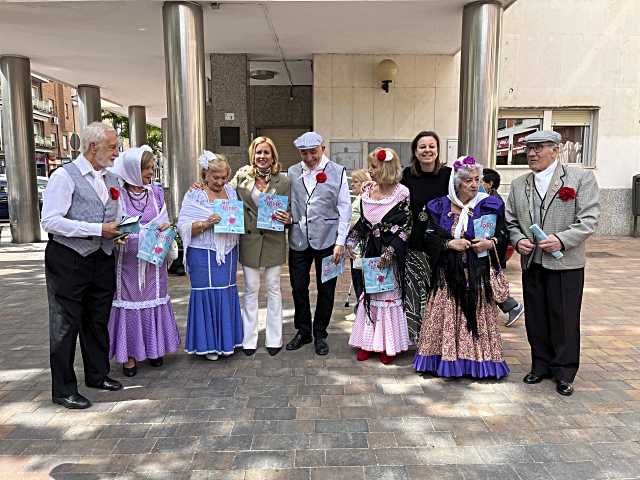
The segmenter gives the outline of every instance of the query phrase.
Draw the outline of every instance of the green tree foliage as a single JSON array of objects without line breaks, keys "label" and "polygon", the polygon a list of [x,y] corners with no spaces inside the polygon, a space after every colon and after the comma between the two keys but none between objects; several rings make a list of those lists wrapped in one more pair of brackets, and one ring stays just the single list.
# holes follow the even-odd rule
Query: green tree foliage
[{"label": "green tree foliage", "polygon": [[[102,110],[102,120],[108,120],[119,133],[120,137],[129,138],[129,121],[127,116],[120,115],[116,113],[104,110]],[[147,124],[146,128],[147,132],[147,144],[152,148],[153,152],[156,157],[160,156],[162,152],[162,130],[155,126]]]}]

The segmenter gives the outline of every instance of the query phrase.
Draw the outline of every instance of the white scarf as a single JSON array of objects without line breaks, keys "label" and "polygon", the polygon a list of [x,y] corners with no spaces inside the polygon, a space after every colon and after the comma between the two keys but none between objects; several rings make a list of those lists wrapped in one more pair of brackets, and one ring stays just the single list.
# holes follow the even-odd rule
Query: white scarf
[{"label": "white scarf", "polygon": [[538,172],[534,172],[534,177],[536,188],[542,199],[545,197],[552,179],[554,173],[558,163],[556,159],[552,164],[542,171]]},{"label": "white scarf", "polygon": [[[187,192],[184,198],[179,215],[177,227],[181,237],[183,245],[183,264],[188,274],[188,268],[186,257],[188,247],[191,243],[191,234],[192,224],[198,221],[206,221],[212,214],[211,208],[206,205],[207,201],[206,193],[200,190],[194,190]],[[214,228],[213,241],[216,253],[216,261],[219,266],[225,263],[225,257],[238,243],[239,234],[215,233],[215,226]],[[229,200],[237,200],[237,195],[234,189],[229,185],[225,183],[224,187]]]},{"label": "white scarf", "polygon": [[454,232],[454,238],[458,239],[462,238],[462,235],[467,231],[468,223],[474,209],[478,202],[489,196],[486,192],[478,192],[475,197],[465,204],[459,199],[455,190],[454,181],[455,169],[452,169],[450,176],[447,196],[454,205],[458,206],[461,210],[460,216]]},{"label": "white scarf", "polygon": [[145,185],[142,178],[141,163],[143,153],[146,151],[152,152],[152,148],[147,145],[142,145],[144,146],[130,148],[120,154],[115,160],[112,167],[108,167],[107,170],[118,176],[122,183],[126,182],[127,184],[147,189],[151,189],[151,184]]}]

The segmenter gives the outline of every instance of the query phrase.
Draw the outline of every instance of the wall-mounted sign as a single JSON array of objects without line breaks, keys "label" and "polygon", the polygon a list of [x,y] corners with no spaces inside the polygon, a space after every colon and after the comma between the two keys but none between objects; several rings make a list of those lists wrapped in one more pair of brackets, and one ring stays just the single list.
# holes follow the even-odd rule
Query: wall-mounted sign
[{"label": "wall-mounted sign", "polygon": [[223,115],[225,116],[225,121],[233,121],[235,118],[235,113],[227,112]]}]

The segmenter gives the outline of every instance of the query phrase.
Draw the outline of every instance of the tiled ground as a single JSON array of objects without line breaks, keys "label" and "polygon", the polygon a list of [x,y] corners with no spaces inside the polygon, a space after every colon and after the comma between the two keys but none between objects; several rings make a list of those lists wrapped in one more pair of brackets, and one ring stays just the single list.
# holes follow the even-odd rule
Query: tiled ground
[{"label": "tiled ground", "polygon": [[[16,246],[0,244],[0,478],[101,478],[320,479],[518,479],[525,480],[610,478],[640,478],[640,299],[640,239],[591,240],[583,319],[582,363],[573,398],[557,396],[551,381],[529,387],[520,381],[528,366],[528,351],[523,322],[502,331],[507,357],[513,373],[503,382],[422,378],[412,372],[410,354],[388,367],[373,359],[359,364],[347,344],[350,323],[344,303],[347,280],[340,282],[329,339],[332,353],[326,357],[315,356],[310,346],[272,358],[262,349],[250,359],[241,353],[213,364],[181,353],[169,356],[160,370],[142,364],[135,379],[124,379],[119,365],[113,365],[113,375],[126,385],[124,392],[104,393],[80,388],[95,404],[91,410],[71,412],[52,405],[49,396],[47,310],[43,271],[43,245]],[[182,333],[184,329],[188,290],[186,277],[172,277],[172,294]],[[283,275],[287,338],[292,333],[292,311],[288,277]],[[516,296],[520,294],[519,270],[512,260],[510,274]]]}]

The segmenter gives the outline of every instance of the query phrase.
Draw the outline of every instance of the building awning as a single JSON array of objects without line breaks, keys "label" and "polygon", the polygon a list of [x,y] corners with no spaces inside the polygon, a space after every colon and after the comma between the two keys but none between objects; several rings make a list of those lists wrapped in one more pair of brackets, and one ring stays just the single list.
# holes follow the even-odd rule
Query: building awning
[{"label": "building awning", "polygon": [[[460,49],[463,6],[473,0],[350,0],[336,1],[320,0],[247,2],[243,0],[226,0],[222,2],[203,2],[205,42],[205,53],[247,53],[251,61],[280,60],[280,51],[275,41],[276,34],[286,60],[310,59],[314,53],[391,54],[453,54]],[[0,29],[3,33],[0,54],[20,54],[31,58],[32,71],[73,85],[94,84],[101,87],[101,96],[119,104],[113,109],[126,115],[126,105],[146,105],[148,121],[159,125],[160,118],[166,116],[165,81],[165,68],[163,55],[162,2],[62,1],[34,2],[22,0],[15,2],[0,2]],[[505,7],[516,0],[501,0]]]}]

